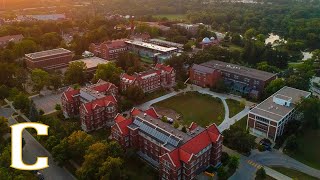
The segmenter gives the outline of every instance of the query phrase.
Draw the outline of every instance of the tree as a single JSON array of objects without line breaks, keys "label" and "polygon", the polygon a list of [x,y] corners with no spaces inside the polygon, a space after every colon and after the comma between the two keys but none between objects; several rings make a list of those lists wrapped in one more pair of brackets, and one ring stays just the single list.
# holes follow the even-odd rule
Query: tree
[{"label": "tree", "polygon": [[49,73],[40,69],[34,69],[33,71],[32,69],[31,75],[31,79],[33,83],[33,90],[39,92],[44,88],[44,86],[48,84],[49,77]]},{"label": "tree", "polygon": [[31,121],[33,122],[37,122],[39,117],[39,113],[34,102],[32,101],[31,100],[30,105],[29,116],[28,116]]},{"label": "tree", "polygon": [[223,165],[227,165],[229,163],[230,157],[228,153],[224,152],[222,152],[221,158],[221,162]]},{"label": "tree", "polygon": [[68,147],[68,149],[70,152],[71,157],[76,158],[83,157],[85,154],[86,149],[93,143],[93,137],[90,135],[82,131],[75,131],[77,132],[73,132],[67,139]]},{"label": "tree", "polygon": [[62,38],[58,33],[54,32],[49,32],[51,33],[46,33],[41,36],[40,39],[40,43],[43,48],[47,49],[51,49],[56,48],[61,44]]},{"label": "tree", "polygon": [[80,61],[81,62],[72,62],[67,69],[65,73],[65,82],[69,84],[77,84],[77,83],[82,85],[87,81],[86,76],[86,65],[85,63]]},{"label": "tree", "polygon": [[259,180],[263,180],[267,178],[267,175],[264,168],[263,167],[259,169],[258,169],[256,173],[256,179]]},{"label": "tree", "polygon": [[140,102],[144,99],[145,95],[141,87],[133,85],[131,86],[130,86],[126,89],[125,93],[126,97],[136,103]]},{"label": "tree", "polygon": [[13,104],[14,107],[23,111],[23,112],[27,112],[25,111],[29,110],[30,105],[30,101],[28,97],[29,96],[24,95],[26,94],[20,93],[18,95],[14,97]]},{"label": "tree", "polygon": [[107,159],[102,165],[99,169],[98,175],[100,178],[101,179],[120,179],[122,172],[121,174],[121,169],[123,162],[124,161],[119,158],[108,157]]},{"label": "tree", "polygon": [[245,33],[244,36],[244,37],[249,40],[250,39],[251,39],[257,35],[257,31],[253,28],[248,29]]},{"label": "tree", "polygon": [[114,157],[122,157],[124,153],[123,150],[123,149],[118,142],[114,141],[113,141],[109,143],[108,146],[108,155]]},{"label": "tree", "polygon": [[303,115],[303,121],[305,124],[306,125],[315,129],[319,129],[320,125],[319,123],[320,121],[320,101],[318,98],[314,97],[308,97],[310,98],[302,99],[301,101],[298,105],[298,111],[302,113]]},{"label": "tree", "polygon": [[274,66],[269,65],[268,62],[264,61],[257,64],[257,69],[264,71],[270,72],[272,73],[276,73],[280,72],[280,69]]},{"label": "tree", "polygon": [[52,86],[55,91],[60,87],[62,86],[62,81],[63,77],[60,73],[54,72],[56,73],[50,74],[49,81],[49,85]]},{"label": "tree", "polygon": [[283,78],[280,78],[273,80],[269,83],[265,89],[264,93],[264,97],[268,97],[276,92],[285,86],[286,84],[285,80]]},{"label": "tree", "polygon": [[297,137],[295,135],[291,135],[287,140],[285,147],[285,150],[287,150],[291,152],[295,152],[297,151],[299,147],[297,141]]},{"label": "tree", "polygon": [[69,153],[70,153],[68,148],[68,144],[66,139],[63,139],[60,143],[52,148],[52,155],[54,159],[55,163],[56,161],[58,165],[62,167],[63,166],[64,166],[66,161],[70,159],[70,157]]},{"label": "tree", "polygon": [[119,85],[120,81],[120,75],[123,71],[122,69],[118,67],[113,63],[108,63],[106,64],[99,64],[96,72],[94,76],[94,80],[97,81],[100,79],[111,82],[112,83],[116,85]]},{"label": "tree", "polygon": [[233,156],[230,156],[228,167],[231,169],[237,169],[239,165],[240,161],[239,163],[240,158],[236,156],[232,155]]},{"label": "tree", "polygon": [[220,166],[217,171],[217,172],[219,179],[224,180],[228,179],[228,178],[227,175],[228,177],[227,173],[226,168],[225,170],[224,166]]},{"label": "tree", "polygon": [[187,133],[187,128],[184,126],[183,126],[181,131],[185,133]]},{"label": "tree", "polygon": [[224,142],[223,140],[224,145],[232,149],[236,150],[241,153],[249,154],[251,150],[255,145],[255,138],[239,127],[235,126],[231,126],[230,129],[224,131],[223,133],[224,137]]},{"label": "tree", "polygon": [[107,148],[108,148],[107,144],[99,142],[96,143],[91,145],[86,152],[86,154],[84,157],[84,161],[80,168],[76,171],[77,177],[80,179],[85,179],[83,180],[92,179],[99,179],[99,178],[96,174],[98,173],[99,169],[104,161],[107,157],[108,153]]},{"label": "tree", "polygon": [[1,139],[3,135],[9,132],[10,130],[8,123],[8,120],[4,117],[0,116],[0,139]]}]

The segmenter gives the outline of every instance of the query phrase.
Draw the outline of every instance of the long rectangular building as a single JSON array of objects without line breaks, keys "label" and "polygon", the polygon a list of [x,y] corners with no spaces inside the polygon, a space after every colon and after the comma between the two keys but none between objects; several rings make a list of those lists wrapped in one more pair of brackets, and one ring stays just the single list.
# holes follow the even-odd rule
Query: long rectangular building
[{"label": "long rectangular building", "polygon": [[[255,69],[233,64],[220,61],[212,60],[193,67],[190,70],[190,79],[192,83],[200,85],[211,85],[211,82],[204,82],[209,80],[202,77],[208,74],[208,69],[219,71],[225,83],[235,91],[239,92],[243,94],[248,94],[252,97],[257,97],[261,94],[268,83],[277,78],[276,74],[263,71]],[[215,80],[217,78],[210,78]]]},{"label": "long rectangular building", "polygon": [[62,48],[57,48],[59,49],[55,49],[38,52],[35,53],[25,54],[25,59],[28,69],[33,69],[38,68],[46,70],[54,70],[63,68],[68,67],[70,61],[72,61],[73,53],[70,51],[66,49]]},{"label": "long rectangular building", "polygon": [[247,127],[251,133],[261,137],[268,138],[276,142],[277,137],[282,135],[284,131],[286,125],[288,121],[292,120],[295,116],[297,102],[298,104],[301,98],[308,98],[311,94],[310,92],[304,91],[297,89],[289,87],[284,87],[265,100],[250,111],[248,116]]}]

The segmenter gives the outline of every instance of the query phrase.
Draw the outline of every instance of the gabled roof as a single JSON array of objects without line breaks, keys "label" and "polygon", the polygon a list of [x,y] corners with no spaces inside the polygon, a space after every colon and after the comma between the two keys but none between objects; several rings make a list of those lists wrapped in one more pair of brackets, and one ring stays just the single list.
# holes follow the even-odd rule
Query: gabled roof
[{"label": "gabled roof", "polygon": [[189,131],[191,131],[195,130],[198,126],[195,122],[192,122],[189,127],[189,129],[188,127]]},{"label": "gabled roof", "polygon": [[117,124],[121,131],[121,134],[125,136],[127,136],[129,134],[129,130],[128,125],[132,124],[133,120],[132,118],[128,118],[130,119],[126,119],[118,123]]},{"label": "gabled roof", "polygon": [[70,87],[63,93],[63,95],[66,99],[69,103],[70,102],[73,101],[73,97],[77,95],[79,95],[80,91],[79,89],[74,89]]},{"label": "gabled roof", "polygon": [[192,156],[193,155],[189,153],[180,148],[179,149],[179,156],[180,160],[184,162],[184,163],[188,163]]},{"label": "gabled roof", "polygon": [[181,164],[179,156],[179,149],[174,149],[176,150],[171,151],[173,152],[167,153],[170,159],[174,166],[178,168],[181,167]]},{"label": "gabled roof", "polygon": [[139,115],[142,111],[134,107],[130,112],[132,116],[134,116]]},{"label": "gabled roof", "polygon": [[126,120],[126,118],[120,114],[118,113],[115,118],[114,118],[116,123],[119,123],[125,120]]},{"label": "gabled roof", "polygon": [[104,92],[108,91],[111,87],[116,87],[115,85],[109,82],[103,81],[104,80],[99,80],[97,84],[96,84],[91,87],[88,87],[95,90],[99,92]]},{"label": "gabled roof", "polygon": [[133,83],[136,79],[136,77],[134,76],[129,75],[125,73],[123,73],[120,78],[121,78],[122,81],[131,81],[129,82],[130,84]]},{"label": "gabled roof", "polygon": [[152,107],[145,111],[146,114],[154,118],[159,118],[160,117],[157,113],[155,109]]},{"label": "gabled roof", "polygon": [[106,96],[100,99],[94,100],[94,101],[83,104],[84,105],[80,107],[84,107],[87,112],[90,113],[95,109],[98,107],[104,107],[108,106],[113,103],[116,103],[117,101],[115,97],[113,96]]},{"label": "gabled roof", "polygon": [[106,41],[101,44],[102,45],[104,45],[111,49],[123,48],[127,46],[125,42],[127,40],[123,39],[117,39],[119,40]]},{"label": "gabled roof", "polygon": [[170,65],[158,64],[158,62],[155,66],[155,68],[168,72],[172,72],[173,69],[174,71],[173,67],[168,66]]}]

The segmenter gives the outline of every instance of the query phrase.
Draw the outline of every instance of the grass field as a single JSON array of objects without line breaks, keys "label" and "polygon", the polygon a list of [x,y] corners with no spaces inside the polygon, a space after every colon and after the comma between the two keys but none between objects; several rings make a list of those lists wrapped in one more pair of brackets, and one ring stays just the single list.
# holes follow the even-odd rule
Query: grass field
[{"label": "grass field", "polygon": [[218,125],[223,121],[224,117],[224,108],[222,103],[220,99],[212,97],[208,95],[204,95],[196,92],[191,92],[184,94],[175,96],[168,99],[155,104],[155,106],[171,109],[182,115],[182,123],[189,126],[191,122],[195,122],[200,126],[204,127],[210,124],[215,123]]},{"label": "grass field", "polygon": [[247,116],[244,117],[238,121],[232,126],[235,126],[242,128],[240,129],[246,130],[247,122]]},{"label": "grass field", "polygon": [[320,140],[319,142],[320,136],[320,130],[316,130],[308,129],[310,130],[306,130],[302,136],[297,136],[297,142],[299,146],[299,150],[295,153],[293,154],[289,154],[290,156],[303,163],[317,169],[320,169],[320,155],[319,151],[320,147]]},{"label": "grass field", "polygon": [[302,172],[291,169],[290,169],[283,167],[273,167],[271,168],[285,175],[294,179],[303,180],[318,180],[317,178],[310,176]]},{"label": "grass field", "polygon": [[157,18],[161,18],[165,17],[169,19],[170,20],[180,20],[184,21],[188,19],[187,18],[185,14],[160,14],[159,15],[155,15],[153,16]]},{"label": "grass field", "polygon": [[243,105],[238,101],[231,99],[227,99],[226,101],[229,108],[229,116],[230,118],[234,116],[240,112],[245,108],[244,105]]}]

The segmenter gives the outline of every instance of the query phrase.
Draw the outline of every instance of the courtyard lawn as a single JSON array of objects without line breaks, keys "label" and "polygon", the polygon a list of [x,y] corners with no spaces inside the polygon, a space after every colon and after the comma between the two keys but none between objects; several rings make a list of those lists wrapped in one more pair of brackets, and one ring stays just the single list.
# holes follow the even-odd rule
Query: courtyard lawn
[{"label": "courtyard lawn", "polygon": [[231,99],[227,99],[226,101],[229,108],[229,116],[230,118],[236,115],[240,112],[245,108],[244,105],[241,104],[241,102]]},{"label": "courtyard lawn", "polygon": [[158,176],[158,172],[155,170],[145,162],[137,157],[125,158],[124,168],[128,177],[128,179],[141,180],[155,180],[159,179]]},{"label": "courtyard lawn", "polygon": [[182,117],[182,124],[189,125],[193,122],[195,122],[199,125],[203,127],[215,123],[218,125],[224,120],[224,107],[222,102],[220,99],[212,97],[209,95],[204,95],[197,92],[188,92],[188,93],[175,96],[168,99],[155,104],[155,106],[171,109],[179,113]]},{"label": "courtyard lawn", "polygon": [[298,135],[297,138],[297,142],[299,146],[299,148],[297,152],[292,154],[291,153],[288,155],[303,163],[314,168],[319,169],[320,169],[320,155],[319,151],[320,147],[320,140],[319,142],[320,136],[320,130],[315,130],[309,129],[305,131],[303,135]]},{"label": "courtyard lawn", "polygon": [[287,168],[283,167],[273,167],[271,168],[285,175],[294,179],[305,180],[317,180],[317,178],[310,176],[302,172]]}]

